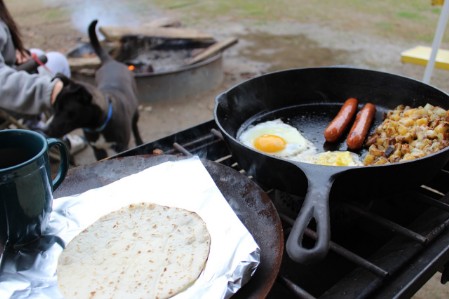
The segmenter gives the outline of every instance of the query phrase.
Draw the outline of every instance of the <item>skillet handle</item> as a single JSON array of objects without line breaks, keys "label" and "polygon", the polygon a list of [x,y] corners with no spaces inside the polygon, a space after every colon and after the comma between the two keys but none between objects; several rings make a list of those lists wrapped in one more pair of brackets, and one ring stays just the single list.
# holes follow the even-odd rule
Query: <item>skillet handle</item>
[{"label": "skillet handle", "polygon": [[[324,258],[327,254],[329,249],[330,235],[329,199],[329,193],[334,180],[331,175],[321,174],[317,176],[314,174],[313,179],[308,181],[308,188],[303,205],[294,223],[286,244],[286,249],[288,254],[291,259],[299,263],[308,264],[316,262]],[[312,248],[305,248],[302,243],[305,231],[313,218],[316,224],[316,232],[317,240]]]}]

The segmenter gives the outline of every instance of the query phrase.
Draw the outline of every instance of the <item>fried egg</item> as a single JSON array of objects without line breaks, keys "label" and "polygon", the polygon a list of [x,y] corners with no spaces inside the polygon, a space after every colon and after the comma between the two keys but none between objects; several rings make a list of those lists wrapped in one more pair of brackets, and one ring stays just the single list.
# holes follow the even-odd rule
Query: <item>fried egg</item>
[{"label": "fried egg", "polygon": [[300,132],[295,128],[285,123],[280,119],[270,121],[266,121],[250,127],[240,134],[239,141],[246,145],[263,153],[285,158],[293,157],[305,151],[309,151],[313,148],[313,144],[302,136]]},{"label": "fried egg", "polygon": [[308,157],[308,162],[315,164],[325,165],[330,166],[359,166],[363,165],[360,158],[357,154],[347,151],[328,151],[320,153]]}]

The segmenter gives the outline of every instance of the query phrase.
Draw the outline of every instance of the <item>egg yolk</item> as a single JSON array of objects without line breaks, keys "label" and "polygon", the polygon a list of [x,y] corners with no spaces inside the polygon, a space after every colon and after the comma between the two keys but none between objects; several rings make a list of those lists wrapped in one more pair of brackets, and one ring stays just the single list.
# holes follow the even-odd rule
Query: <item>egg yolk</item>
[{"label": "egg yolk", "polygon": [[256,138],[254,141],[254,147],[259,150],[263,152],[272,153],[278,152],[284,149],[286,145],[286,141],[282,138],[278,136],[274,135],[266,134]]}]

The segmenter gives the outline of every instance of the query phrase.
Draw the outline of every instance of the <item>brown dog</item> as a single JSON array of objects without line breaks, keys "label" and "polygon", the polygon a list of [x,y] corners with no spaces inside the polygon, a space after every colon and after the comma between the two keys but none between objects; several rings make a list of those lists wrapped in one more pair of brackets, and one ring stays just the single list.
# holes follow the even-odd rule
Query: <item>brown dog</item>
[{"label": "brown dog", "polygon": [[96,71],[95,78],[97,86],[80,82],[76,82],[60,74],[55,75],[64,83],[64,87],[55,102],[53,119],[46,130],[47,135],[54,137],[61,137],[75,129],[82,128],[86,138],[92,147],[97,161],[108,156],[105,146],[100,144],[100,136],[104,137],[107,146],[117,152],[127,150],[132,130],[136,145],[142,144],[137,124],[139,116],[136,82],[133,74],[128,69],[126,65],[115,60],[102,48],[97,38],[96,29],[96,20],[89,25],[88,33],[93,48],[101,61],[101,67]]}]

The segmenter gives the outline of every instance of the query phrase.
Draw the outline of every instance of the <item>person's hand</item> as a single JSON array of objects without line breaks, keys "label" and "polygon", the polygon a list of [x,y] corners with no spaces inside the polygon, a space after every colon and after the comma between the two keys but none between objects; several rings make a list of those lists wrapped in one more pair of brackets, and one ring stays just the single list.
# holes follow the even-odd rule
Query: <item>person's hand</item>
[{"label": "person's hand", "polygon": [[61,90],[62,90],[63,86],[63,82],[61,80],[57,79],[55,79],[56,82],[52,91],[51,98],[51,105],[53,105],[56,100],[57,97]]},{"label": "person's hand", "polygon": [[22,52],[18,50],[16,50],[16,64],[18,65],[22,64],[32,58],[31,57],[27,52]]}]

